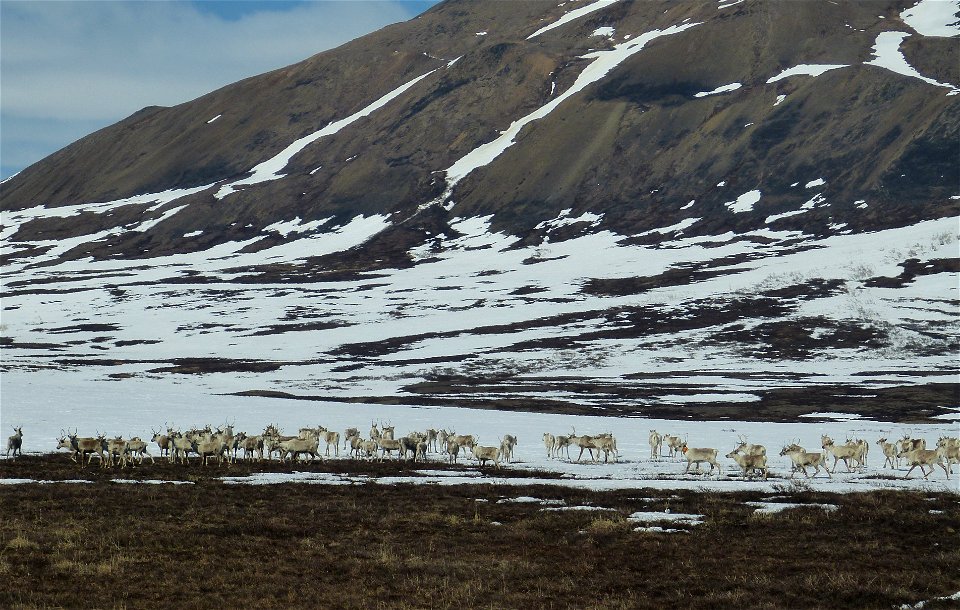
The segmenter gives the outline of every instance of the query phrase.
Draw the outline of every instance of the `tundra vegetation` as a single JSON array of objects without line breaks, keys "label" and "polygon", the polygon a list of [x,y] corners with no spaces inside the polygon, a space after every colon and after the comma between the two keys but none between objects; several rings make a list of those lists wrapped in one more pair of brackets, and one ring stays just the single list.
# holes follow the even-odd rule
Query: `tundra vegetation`
[{"label": "tundra vegetation", "polygon": [[[882,491],[840,494],[814,492],[804,483],[785,483],[773,494],[758,492],[717,493],[645,489],[598,491],[553,486],[366,484],[335,486],[291,483],[280,485],[231,485],[223,482],[223,469],[201,466],[196,456],[187,467],[161,459],[125,469],[81,468],[62,453],[0,460],[0,478],[30,478],[64,482],[0,486],[0,607],[191,608],[237,606],[252,600],[256,608],[325,607],[347,608],[558,608],[575,607],[623,609],[662,608],[666,599],[675,608],[824,608],[888,608],[930,600],[925,609],[948,608],[953,601],[937,600],[960,590],[960,503],[956,494],[913,491]],[[377,476],[414,476],[419,465],[407,460],[355,460],[300,462],[298,470]],[[671,533],[635,527],[631,514],[698,514],[701,524],[670,522]],[[231,475],[289,471],[289,463],[248,460],[230,464]],[[799,503],[800,507],[770,514],[758,512],[747,502]],[[545,476],[511,467],[500,471],[504,477]],[[189,484],[119,484],[115,481],[164,480]],[[430,468],[466,470],[471,467],[436,462]],[[728,569],[749,556],[749,569]],[[469,553],[450,552],[452,539]],[[598,510],[543,510],[587,506]],[[65,482],[80,477],[89,484]]]}]

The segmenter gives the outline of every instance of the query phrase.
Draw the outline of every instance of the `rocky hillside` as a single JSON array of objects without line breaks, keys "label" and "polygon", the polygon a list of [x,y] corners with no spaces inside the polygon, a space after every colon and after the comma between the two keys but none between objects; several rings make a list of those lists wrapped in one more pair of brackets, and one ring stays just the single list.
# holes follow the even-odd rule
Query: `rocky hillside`
[{"label": "rocky hillside", "polygon": [[929,416],[945,404],[956,404],[957,294],[957,222],[960,187],[960,71],[955,2],[675,2],[592,0],[577,2],[444,2],[416,19],[392,26],[289,67],[239,82],[174,108],[151,107],[69,146],[2,184],[5,362],[28,369],[55,356],[57,370],[78,367],[125,378],[220,372],[229,391],[399,401],[472,400],[483,404],[579,410],[588,401],[630,412],[667,405],[774,405],[791,413],[808,408],[809,387],[828,387],[829,404],[903,414],[904,395],[918,402],[909,416]]}]

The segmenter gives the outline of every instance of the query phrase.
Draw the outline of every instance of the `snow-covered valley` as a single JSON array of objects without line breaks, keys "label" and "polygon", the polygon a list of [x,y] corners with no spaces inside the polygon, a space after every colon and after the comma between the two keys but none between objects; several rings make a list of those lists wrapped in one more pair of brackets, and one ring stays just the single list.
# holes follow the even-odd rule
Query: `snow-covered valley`
[{"label": "snow-covered valley", "polygon": [[[477,212],[467,204],[497,170],[583,99],[621,104],[628,98],[638,121],[654,114],[651,100],[594,90],[662,45],[706,35],[716,23],[678,15],[671,24],[630,30],[612,21],[587,25],[589,53],[579,38],[570,44],[566,75],[543,69],[550,92],[523,103],[479,144],[431,167],[433,196],[387,210],[324,215],[322,193],[291,207],[254,209],[257,222],[220,224],[222,214],[287,193],[281,189],[347,171],[318,162],[301,172],[305,159],[412,103],[420,112],[439,86],[487,51],[459,56],[429,70],[418,64],[401,84],[386,86],[357,107],[274,149],[246,171],[194,186],[103,201],[4,209],[0,226],[2,427],[24,426],[27,452],[46,452],[61,428],[140,436],[170,420],[184,426],[231,421],[251,432],[272,421],[288,427],[319,423],[334,428],[387,418],[407,426],[469,429],[485,439],[519,432],[522,460],[538,468],[581,476],[582,469],[604,473],[597,481],[678,480],[675,463],[642,460],[645,429],[664,428],[724,449],[735,434],[747,434],[774,449],[799,436],[808,448],[819,446],[819,436],[926,435],[958,435],[957,360],[960,333],[957,194],[944,201],[933,195],[914,210],[879,187],[853,198],[844,172],[823,173],[801,163],[767,183],[744,180],[742,168],[729,167],[694,198],[660,196],[677,185],[664,184],[635,195],[636,231],[606,221],[621,209],[567,207],[505,228],[504,214]],[[907,61],[911,33],[883,30],[855,63],[846,56],[800,62],[709,85],[697,80],[683,103],[713,120],[735,104],[737,132],[755,127],[750,149],[771,147],[785,124],[797,121],[815,83],[839,77],[890,80],[937,106],[953,100],[957,86],[925,76]],[[544,461],[533,448],[542,433],[573,428],[617,433],[626,460],[613,467]],[[573,8],[527,37],[537,54],[555,44],[560,31],[622,7],[605,0]],[[925,1],[897,16],[918,38],[956,36],[942,5]],[[879,470],[822,485],[893,485]],[[202,112],[204,129],[225,129],[230,117],[219,110]],[[718,4],[718,12],[749,18],[738,4]],[[355,154],[336,162],[357,168],[367,161]],[[837,413],[844,421],[822,422],[817,413]],[[470,36],[487,45],[488,31]],[[438,60],[424,51],[415,61]],[[940,175],[929,190],[940,194]]]}]

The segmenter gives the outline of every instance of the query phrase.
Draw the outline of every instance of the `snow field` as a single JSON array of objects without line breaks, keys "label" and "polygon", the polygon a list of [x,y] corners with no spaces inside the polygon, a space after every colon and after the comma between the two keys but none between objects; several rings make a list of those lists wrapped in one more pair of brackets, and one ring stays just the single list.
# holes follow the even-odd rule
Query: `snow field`
[{"label": "snow field", "polygon": [[[948,481],[940,469],[924,481],[916,472],[904,480],[905,468],[895,472],[881,467],[884,459],[876,444],[877,438],[899,439],[905,435],[926,439],[929,448],[942,436],[958,436],[959,423],[908,425],[862,420],[779,423],[720,421],[672,421],[652,419],[500,412],[464,408],[298,401],[267,398],[198,394],[194,386],[163,379],[124,380],[124,394],[117,393],[116,382],[96,381],[79,374],[59,376],[56,384],[43,383],[37,376],[13,372],[13,379],[2,377],[4,405],[0,427],[23,426],[25,453],[52,453],[63,428],[77,429],[80,434],[151,438],[151,430],[173,425],[185,430],[194,426],[232,424],[235,430],[256,434],[272,422],[287,432],[319,425],[338,431],[357,426],[365,437],[371,423],[395,425],[398,436],[431,428],[475,435],[479,445],[495,446],[506,433],[518,437],[514,463],[501,465],[563,475],[561,479],[500,478],[491,467],[476,471],[430,471],[428,462],[417,477],[381,477],[374,482],[452,485],[487,483],[522,486],[535,484],[558,485],[597,490],[643,488],[725,491],[752,490],[771,492],[789,483],[789,459],[778,455],[782,446],[797,441],[811,452],[820,448],[820,436],[825,433],[841,444],[848,437],[862,438],[872,444],[865,473],[847,473],[841,465],[832,478],[805,479],[799,474],[795,480],[814,489],[842,493],[880,489],[901,489],[960,492],[960,471]],[[571,448],[571,460],[548,458],[542,439],[544,433],[569,434],[575,429],[578,434],[614,433],[621,456],[617,462],[576,462],[577,452]],[[718,448],[723,473],[684,475],[685,461],[651,457],[647,436],[652,429],[686,438],[690,446]],[[737,446],[739,436],[767,447],[770,480],[741,479],[737,465],[722,456]],[[320,484],[350,484],[373,479],[332,474],[297,472],[294,464],[289,473],[266,473],[249,478],[227,479],[235,483],[310,482]],[[462,454],[457,462],[474,466],[476,461]],[[430,453],[427,460],[441,462],[446,458]]]},{"label": "snow field", "polygon": [[[227,357],[290,363],[276,371],[203,380],[217,391],[232,392],[254,388],[313,393],[333,391],[351,397],[374,391],[392,394],[433,368],[405,360],[474,355],[479,364],[533,367],[543,374],[567,374],[573,361],[579,373],[616,383],[637,370],[671,372],[670,383],[706,384],[700,394],[749,393],[757,387],[797,383],[777,379],[779,371],[807,374],[812,384],[849,381],[868,371],[896,371],[857,379],[864,384],[908,383],[913,379],[930,381],[929,370],[948,370],[955,364],[949,354],[928,354],[905,360],[901,344],[926,340],[916,332],[917,324],[957,325],[956,315],[946,303],[959,298],[953,273],[919,276],[901,288],[866,287],[863,282],[873,276],[899,276],[904,258],[949,258],[956,247],[956,217],[876,233],[812,239],[794,231],[767,231],[693,238],[675,237],[655,246],[621,246],[619,236],[604,231],[532,248],[512,248],[516,238],[490,232],[487,218],[472,218],[453,225],[463,237],[441,239],[443,248],[413,268],[388,271],[367,281],[301,286],[230,283],[227,271],[236,265],[294,259],[303,254],[305,237],[257,254],[234,255],[226,248],[143,261],[78,262],[40,268],[3,270],[5,278],[41,282],[44,290],[33,294],[9,288],[4,296],[3,333],[21,344],[80,342],[65,349],[30,348],[11,351],[4,364],[13,369],[49,369],[51,358],[99,358],[105,353],[101,344],[90,340],[105,335],[122,345],[110,345],[111,358],[131,362],[102,372],[142,375],[173,358]],[[694,348],[703,331],[644,335],[638,338],[597,340],[578,349],[514,350],[518,342],[571,336],[628,323],[602,313],[618,307],[650,307],[679,316],[705,302],[729,300],[814,279],[842,279],[849,290],[799,303],[795,316],[844,320],[856,315],[865,323],[894,327],[895,345],[880,351],[836,350],[799,362],[754,361],[719,345]],[[585,279],[659,274],[673,267],[744,255],[744,262],[725,266],[732,274],[621,297],[594,296],[580,291]],[[412,338],[385,354],[361,358],[361,371],[338,368],[358,361],[350,356],[317,358],[350,344],[408,337]],[[386,221],[383,217],[357,220],[317,242],[331,248],[361,242]],[[569,322],[514,328],[543,318],[597,311]],[[165,279],[197,273],[222,279],[214,282],[169,284]],[[700,370],[730,371],[730,378],[698,378]],[[743,379],[743,372],[762,376],[758,384]],[[327,323],[319,329],[299,328],[297,324]],[[109,329],[84,330],[83,324],[107,325]],[[752,237],[775,239],[761,244]],[[500,329],[480,333],[481,326]],[[536,291],[517,295],[531,285]],[[570,218],[560,215],[557,226]],[[525,264],[532,256],[541,262]]]},{"label": "snow field", "polygon": [[[252,432],[275,420],[290,429],[319,422],[336,429],[383,417],[408,423],[411,430],[433,426],[480,432],[482,442],[506,433],[519,434],[522,465],[565,474],[569,483],[588,486],[677,486],[729,488],[772,485],[729,478],[678,477],[679,464],[645,459],[646,426],[684,434],[722,450],[741,432],[773,449],[802,434],[805,446],[815,448],[824,429],[842,440],[848,432],[868,439],[887,434],[957,435],[957,423],[909,427],[866,421],[764,425],[730,422],[677,422],[531,415],[482,411],[283,401],[223,395],[253,389],[340,396],[402,395],[404,386],[428,376],[433,366],[409,360],[440,359],[438,366],[455,368],[464,354],[481,369],[525,368],[517,383],[542,374],[591,376],[599,383],[630,384],[626,376],[637,372],[662,373],[665,389],[656,402],[751,400],[764,388],[855,382],[867,388],[936,381],[955,382],[956,354],[910,351],[929,340],[923,330],[956,334],[958,293],[955,273],[921,275],[898,289],[869,287],[867,278],[899,276],[903,260],[956,257],[958,217],[945,218],[869,234],[817,238],[794,231],[764,230],[687,238],[683,235],[699,218],[648,232],[666,236],[657,246],[623,246],[624,236],[597,229],[601,215],[565,212],[542,226],[550,230],[580,222],[591,229],[578,238],[515,249],[515,238],[490,231],[489,218],[463,218],[453,226],[463,237],[439,236],[440,252],[419,248],[410,253],[421,263],[409,269],[387,270],[356,281],[303,286],[234,283],[239,270],[341,251],[357,246],[392,225],[388,216],[357,217],[342,227],[296,219],[267,226],[290,241],[251,255],[239,251],[261,238],[219,245],[205,251],[132,261],[59,261],[59,256],[78,245],[152,228],[185,208],[176,205],[151,220],[145,216],[180,198],[218,186],[217,196],[278,178],[294,154],[384,106],[432,73],[427,73],[398,87],[356,113],[290,144],[283,152],[253,168],[248,179],[106,202],[5,212],[0,230],[0,255],[36,246],[47,250],[3,266],[3,336],[28,347],[4,350],[1,422],[25,426],[27,451],[46,452],[61,427],[142,436],[166,420],[183,426],[229,420]],[[645,307],[692,316],[706,302],[733,302],[762,290],[793,286],[813,279],[842,280],[847,291],[802,302],[792,316],[863,322],[894,329],[892,346],[879,350],[831,350],[801,361],[758,361],[728,347],[697,344],[704,330],[645,334],[638,338],[600,340],[575,348],[514,348],[518,342],[573,337],[630,323],[604,314],[617,308]],[[660,36],[677,34],[698,24],[688,23],[642,34],[611,49],[582,56],[592,60],[570,88],[447,168],[448,189],[510,147],[522,127],[541,118]],[[144,221],[75,238],[27,243],[12,239],[20,226],[31,220],[90,212],[107,215],[127,204],[144,206]],[[626,459],[615,465],[573,464],[540,458],[533,448],[543,432],[561,433],[575,425],[580,432],[613,431]],[[730,274],[624,296],[596,296],[581,290],[586,280],[653,276],[681,266],[705,264],[740,256],[740,261],[723,265]],[[193,377],[152,372],[175,358],[271,359],[285,365],[277,371]],[[898,51],[904,32],[884,32],[875,40],[873,65],[956,92],[956,87],[921,76]],[[813,486],[848,491],[881,487],[952,488],[953,483],[889,480],[874,467],[865,475],[841,475]],[[921,35],[956,35],[943,9],[957,3],[923,1],[904,13],[904,20]],[[345,345],[410,338],[382,355],[335,355]],[[768,79],[768,83],[799,75],[816,76],[847,65],[798,65]],[[612,4],[602,0],[571,11],[530,38]],[[756,189],[727,204],[734,213],[750,211],[761,196]],[[768,222],[828,204],[818,192],[798,210],[767,218]],[[582,319],[547,325],[531,324],[541,319],[588,312]],[[58,360],[92,361],[107,357],[124,363],[114,366],[64,364]],[[433,473],[416,481],[450,483],[452,477]],[[797,177],[808,189],[823,185],[823,178]],[[699,390],[692,395],[671,390],[676,384]],[[558,391],[555,398],[577,400],[576,394]],[[734,91],[733,83],[703,95]],[[529,396],[547,396],[532,383]],[[767,320],[744,320],[747,330]]]}]

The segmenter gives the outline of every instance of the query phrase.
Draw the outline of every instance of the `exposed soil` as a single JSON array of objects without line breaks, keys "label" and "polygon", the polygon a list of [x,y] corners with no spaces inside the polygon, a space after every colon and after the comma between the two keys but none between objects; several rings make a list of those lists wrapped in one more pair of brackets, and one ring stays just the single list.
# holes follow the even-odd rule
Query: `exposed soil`
[{"label": "exposed soil", "polygon": [[[960,404],[960,384],[937,383],[879,388],[866,388],[855,385],[819,385],[749,391],[761,398],[757,401],[699,402],[695,400],[678,404],[658,403],[659,397],[665,394],[694,396],[701,393],[721,393],[712,388],[677,384],[643,384],[619,385],[599,383],[593,380],[524,378],[522,382],[504,379],[463,378],[449,376],[406,386],[403,396],[378,396],[344,397],[333,395],[301,395],[279,391],[253,390],[237,393],[244,396],[265,396],[299,400],[353,402],[357,403],[465,407],[490,410],[578,415],[636,417],[693,421],[733,420],[742,421],[795,422],[799,416],[817,412],[840,412],[875,420],[903,423],[937,423],[936,417],[947,413],[946,406]],[[538,392],[576,394],[578,401],[536,397]]]},{"label": "exposed soil", "polygon": [[[864,282],[864,286],[888,288],[901,288],[910,283],[918,276],[942,273],[960,273],[960,258],[944,259],[936,259],[925,261],[913,258],[899,264],[903,269],[900,275],[895,277],[875,277]],[[958,304],[954,300],[952,304],[955,310]]]},{"label": "exposed soil", "polygon": [[[674,607],[696,609],[741,607],[775,609],[835,608],[888,608],[925,601],[930,610],[949,608],[952,602],[937,599],[960,591],[960,505],[955,495],[912,492],[875,492],[841,495],[813,493],[800,486],[784,487],[776,500],[809,505],[770,515],[757,514],[746,502],[769,500],[769,495],[754,493],[661,492],[648,489],[601,492],[549,487],[379,485],[227,485],[217,480],[224,469],[188,466],[191,485],[127,485],[114,483],[97,474],[90,484],[56,483],[0,486],[0,607],[122,608],[175,607],[185,609],[253,605],[258,608],[331,607],[350,609],[385,608],[534,608],[661,609],[667,598]],[[0,477],[86,478],[92,475],[60,455],[0,461]],[[629,515],[640,512],[702,515],[702,525],[660,524],[677,532],[639,531]],[[525,495],[555,503],[503,502]],[[557,507],[592,507],[600,510],[542,510]],[[163,469],[160,465],[141,470],[151,478]],[[398,474],[405,473],[402,464],[384,464]],[[920,553],[923,561],[903,561]],[[819,504],[837,506],[827,513]]]},{"label": "exposed soil", "polygon": [[[478,471],[476,462],[466,465],[462,457],[456,465],[432,461],[427,464],[389,457],[383,461],[350,460],[342,459],[299,462],[294,466],[274,459],[260,462],[239,460],[233,463],[202,466],[194,455],[187,465],[169,463],[167,457],[157,455],[157,447],[153,445],[154,463],[147,457],[142,464],[125,468],[100,468],[99,458],[94,457],[91,465],[83,466],[72,461],[67,450],[41,455],[28,455],[18,459],[0,460],[0,478],[12,478],[51,481],[74,481],[81,480],[104,483],[117,479],[129,481],[159,480],[164,481],[198,482],[220,477],[242,477],[258,473],[287,473],[291,472],[332,473],[364,477],[401,476],[406,477],[424,476],[417,472],[426,468],[432,471],[460,472],[467,474]],[[512,467],[496,471],[499,478],[562,478],[560,473],[533,471]],[[480,468],[486,472],[493,472],[494,466]]]}]

